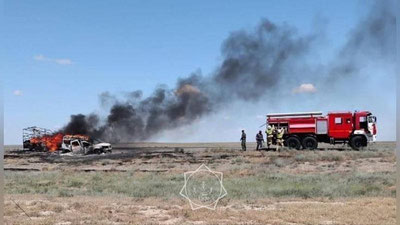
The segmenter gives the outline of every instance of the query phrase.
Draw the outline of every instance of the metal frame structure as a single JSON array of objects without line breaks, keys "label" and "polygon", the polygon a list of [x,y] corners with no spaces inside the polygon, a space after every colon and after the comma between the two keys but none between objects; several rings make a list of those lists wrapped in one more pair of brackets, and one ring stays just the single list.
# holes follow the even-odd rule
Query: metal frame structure
[{"label": "metal frame structure", "polygon": [[25,143],[33,138],[45,136],[43,135],[52,135],[53,133],[53,131],[49,129],[37,127],[38,126],[31,126],[33,127],[28,127],[23,129],[22,135],[22,139],[24,148],[25,148]]}]

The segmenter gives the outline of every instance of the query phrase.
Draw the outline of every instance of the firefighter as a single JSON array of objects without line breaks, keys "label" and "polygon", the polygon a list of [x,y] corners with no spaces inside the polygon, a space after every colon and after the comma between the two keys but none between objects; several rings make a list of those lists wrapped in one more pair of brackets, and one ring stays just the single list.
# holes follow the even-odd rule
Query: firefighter
[{"label": "firefighter", "polygon": [[242,151],[246,151],[246,134],[244,130],[242,130],[242,134],[240,139],[241,141],[241,143]]},{"label": "firefighter", "polygon": [[257,151],[261,149],[262,148],[262,144],[264,141],[262,131],[260,130],[256,136],[257,147],[256,148]]},{"label": "firefighter", "polygon": [[266,130],[265,133],[266,131],[267,142],[268,150],[270,147],[271,144],[272,146],[272,142],[274,134],[274,127],[270,125],[268,125]]},{"label": "firefighter", "polygon": [[278,127],[276,136],[277,140],[277,146],[276,150],[279,151],[280,151],[280,148],[283,147],[283,138],[285,131],[286,130],[282,127],[283,128],[279,128]]}]

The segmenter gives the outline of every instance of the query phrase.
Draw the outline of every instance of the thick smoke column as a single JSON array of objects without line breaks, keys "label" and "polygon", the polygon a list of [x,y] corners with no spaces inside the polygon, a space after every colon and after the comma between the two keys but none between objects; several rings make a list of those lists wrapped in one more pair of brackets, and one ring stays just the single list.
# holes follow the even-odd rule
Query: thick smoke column
[{"label": "thick smoke column", "polygon": [[[102,104],[112,104],[109,115],[103,119],[96,115],[72,115],[71,120],[63,129],[64,133],[85,134],[108,141],[119,142],[145,140],[161,131],[189,124],[207,114],[218,111],[222,107],[234,101],[242,100],[247,101],[257,101],[266,94],[278,93],[279,88],[294,76],[289,68],[294,68],[297,63],[302,62],[312,48],[313,41],[318,35],[299,36],[294,28],[286,25],[279,26],[265,19],[254,30],[248,31],[243,30],[231,33],[222,46],[222,62],[210,76],[204,77],[199,73],[194,73],[187,77],[178,80],[175,88],[171,89],[161,86],[156,89],[149,97],[143,99],[141,91],[133,91],[126,100],[121,101],[104,92],[100,97]],[[376,51],[380,54],[387,55],[392,53],[391,49],[395,40],[395,19],[385,3],[376,2],[379,7],[374,7],[368,18],[360,23],[353,31],[351,36],[335,61],[321,73],[328,73],[328,80],[337,75],[352,75],[360,65],[359,56],[367,52]]]},{"label": "thick smoke column", "polygon": [[254,101],[258,100],[267,91],[273,91],[280,81],[291,75],[285,72],[285,68],[292,65],[293,60],[300,60],[308,51],[313,38],[312,36],[304,37],[297,37],[295,29],[287,26],[280,27],[265,19],[256,29],[253,33],[242,31],[232,33],[223,44],[222,48],[223,62],[212,79],[216,84],[221,92],[222,96],[228,99],[240,99]]},{"label": "thick smoke column", "polygon": [[[129,98],[125,102],[117,101],[112,106],[105,121],[101,121],[99,117],[93,114],[87,116],[80,114],[71,116],[71,121],[64,127],[63,132],[85,134],[111,141],[121,141],[144,140],[162,130],[175,128],[179,126],[191,123],[197,119],[216,110],[226,104],[239,99],[256,101],[262,96],[263,92],[272,91],[279,81],[285,77],[284,66],[290,66],[290,62],[306,53],[312,38],[308,37],[297,37],[295,30],[289,26],[280,27],[264,19],[254,31],[240,31],[232,33],[223,44],[222,48],[223,62],[211,77],[203,77],[200,73],[195,73],[186,78],[179,79],[174,90],[159,86],[149,97],[142,99],[140,91],[132,92]],[[103,105],[116,100],[107,93],[104,93],[100,97]]]}]

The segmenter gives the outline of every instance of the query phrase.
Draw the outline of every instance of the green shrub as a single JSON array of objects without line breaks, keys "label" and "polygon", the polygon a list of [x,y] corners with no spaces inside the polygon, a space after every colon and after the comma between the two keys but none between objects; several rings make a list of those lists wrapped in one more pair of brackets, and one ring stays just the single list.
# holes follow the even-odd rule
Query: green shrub
[{"label": "green shrub", "polygon": [[[87,172],[66,173],[61,171],[55,172],[15,172],[5,171],[5,192],[9,194],[44,194],[52,196],[69,197],[83,195],[108,195],[126,196],[138,198],[145,198],[152,197],[169,199],[170,198],[180,198],[179,193],[185,182],[182,174],[151,173],[138,175],[128,172]],[[253,175],[241,176],[228,175],[224,177],[223,183],[228,193],[228,198],[235,199],[254,199],[262,197],[298,197],[302,198],[325,197],[333,198],[340,197],[369,196],[395,196],[396,192],[390,188],[394,186],[396,181],[394,172],[359,173],[355,171],[338,174],[300,174],[270,173],[264,171]],[[273,163],[278,166],[286,165],[289,161],[285,159],[276,158]],[[244,167],[238,164],[238,169]]]}]

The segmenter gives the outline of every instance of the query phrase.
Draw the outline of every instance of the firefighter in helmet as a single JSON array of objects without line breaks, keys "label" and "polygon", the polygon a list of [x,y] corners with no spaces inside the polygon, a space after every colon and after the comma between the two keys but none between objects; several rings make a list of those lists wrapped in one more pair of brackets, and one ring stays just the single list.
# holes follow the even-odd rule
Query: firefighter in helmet
[{"label": "firefighter in helmet", "polygon": [[274,127],[270,125],[268,125],[266,131],[265,130],[267,139],[267,146],[269,150],[270,146],[271,144],[272,146],[272,142],[274,134]]},{"label": "firefighter in helmet", "polygon": [[277,142],[277,146],[276,150],[279,151],[280,151],[280,148],[283,147],[283,138],[285,131],[286,130],[282,127],[280,128],[278,128],[277,131],[277,136],[276,134]]}]

